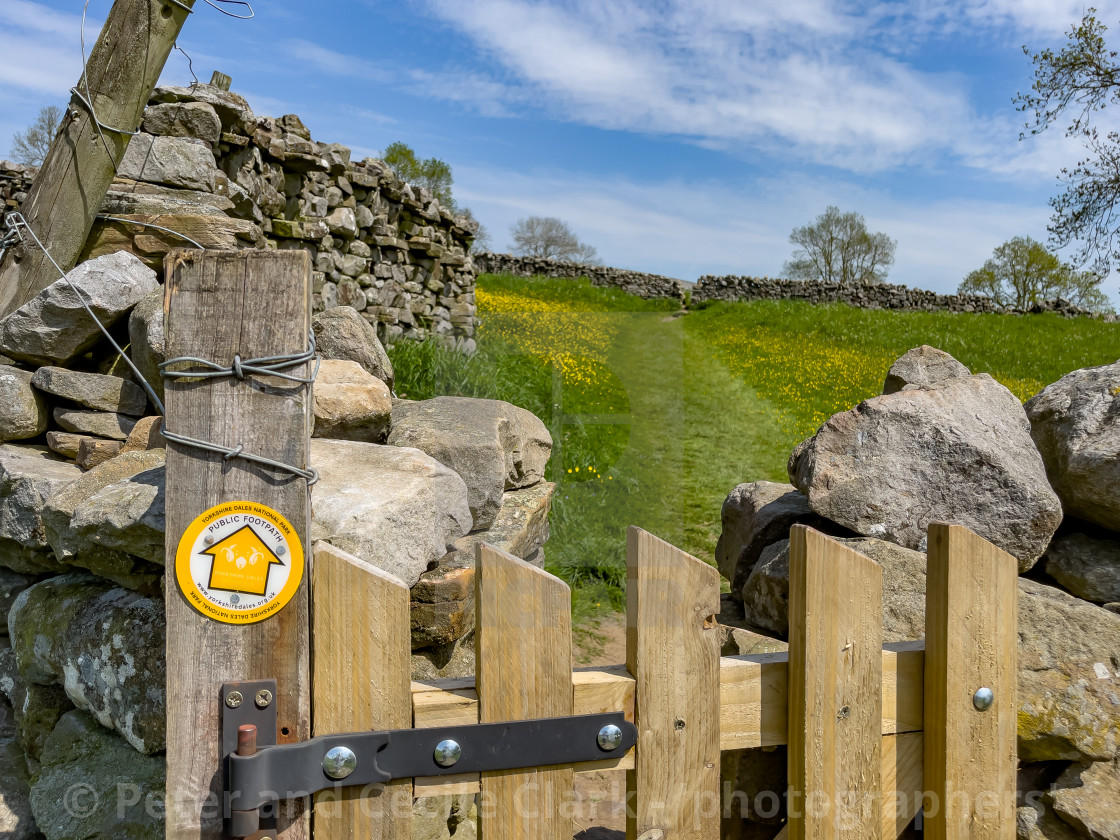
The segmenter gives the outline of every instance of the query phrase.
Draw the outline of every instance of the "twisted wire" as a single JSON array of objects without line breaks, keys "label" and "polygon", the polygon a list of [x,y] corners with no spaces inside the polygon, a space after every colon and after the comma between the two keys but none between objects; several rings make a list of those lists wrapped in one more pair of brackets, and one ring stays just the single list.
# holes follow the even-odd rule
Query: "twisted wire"
[{"label": "twisted wire", "polygon": [[185,234],[167,227],[141,221],[108,215],[97,214],[96,218],[100,220],[115,222],[127,225],[137,225],[141,227],[149,228],[172,234],[188,242],[196,248],[200,250],[205,250],[204,246]]},{"label": "twisted wire", "polygon": [[[162,432],[165,439],[177,444],[219,454],[227,461],[237,458],[304,478],[310,487],[319,480],[318,471],[312,467],[305,469],[263,456],[245,452],[243,446],[228,447],[177,433],[167,428],[165,406],[148,381],[95,314],[81,290],[73,283],[19,212],[11,212],[6,218],[9,230],[0,241],[0,250],[6,249],[13,241],[22,241],[22,231],[26,233],[52,264],[115,351],[119,354],[165,420]],[[159,365],[162,378],[212,378],[235,376],[242,380],[253,374],[274,376],[302,384],[311,385],[318,375],[319,361],[313,331],[309,338],[309,349],[301,352],[243,360],[236,353],[230,365],[222,366],[207,360],[194,357],[175,357]],[[302,377],[285,371],[315,361],[315,367],[310,376]],[[204,370],[172,371],[166,368],[183,363],[199,364]]]},{"label": "twisted wire", "polygon": [[[316,345],[313,331],[309,331],[309,346],[307,351],[241,360],[240,354],[235,354],[230,365],[224,366],[207,359],[191,356],[182,356],[169,359],[159,365],[161,376],[165,379],[215,379],[233,376],[242,381],[249,375],[267,375],[310,386],[318,376],[320,360],[316,353]],[[219,454],[227,461],[238,458],[271,468],[286,471],[307,480],[310,487],[319,480],[318,471],[312,467],[303,469],[268,457],[245,452],[241,444],[229,447],[180,434],[166,429],[166,419],[162,434],[169,441]],[[314,368],[308,377],[285,372],[315,362]],[[171,370],[173,366],[188,364],[196,366],[187,370]]]},{"label": "twisted wire", "polygon": [[[161,375],[166,379],[208,379],[234,376],[242,381],[250,374],[273,376],[302,384],[312,384],[317,376],[320,360],[316,354],[316,343],[313,331],[309,335],[309,349],[301,352],[242,360],[239,354],[235,354],[230,365],[224,366],[203,358],[191,356],[183,356],[170,359],[160,364]],[[289,369],[302,366],[313,361],[317,364],[311,375],[306,377],[285,373]],[[171,367],[180,364],[199,365],[203,369],[179,370],[170,370]]]},{"label": "twisted wire", "polygon": [[[86,108],[99,131],[108,131],[112,133],[129,136],[135,136],[139,134],[139,130],[132,131],[116,128],[102,123],[97,116],[91,103],[79,90],[76,86],[69,90],[75,98]],[[106,151],[109,151],[106,145]]]}]

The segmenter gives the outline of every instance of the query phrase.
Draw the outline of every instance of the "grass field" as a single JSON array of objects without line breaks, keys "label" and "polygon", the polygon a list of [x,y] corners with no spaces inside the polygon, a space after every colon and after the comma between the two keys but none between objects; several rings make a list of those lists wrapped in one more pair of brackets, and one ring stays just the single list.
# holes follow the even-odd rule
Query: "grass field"
[{"label": "grass field", "polygon": [[1120,326],[1050,315],[1016,316],[868,311],[841,305],[816,306],[796,301],[719,303],[681,315],[673,301],[647,301],[580,281],[483,275],[478,281],[479,351],[472,358],[428,344],[399,344],[390,350],[400,395],[415,399],[450,393],[507,400],[535,412],[549,427],[556,443],[548,477],[558,483],[545,566],[572,584],[577,617],[622,607],[626,526],[636,524],[706,560],[712,560],[723,498],[736,483],[761,479],[785,481],[785,463],[791,449],[830,416],[879,393],[887,370],[897,356],[924,342],[948,351],[975,372],[989,372],[1023,400],[1072,369],[1113,362],[1120,358]]}]

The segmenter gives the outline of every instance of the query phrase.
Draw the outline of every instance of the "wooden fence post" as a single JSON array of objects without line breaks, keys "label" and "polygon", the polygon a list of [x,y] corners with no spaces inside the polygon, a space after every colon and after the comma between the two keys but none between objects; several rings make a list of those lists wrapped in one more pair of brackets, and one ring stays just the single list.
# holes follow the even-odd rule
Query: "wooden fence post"
[{"label": "wooden fence post", "polygon": [[789,730],[789,837],[793,840],[873,840],[882,834],[882,569],[877,563],[805,526],[795,526],[791,531],[790,549]]},{"label": "wooden fence post", "polygon": [[719,575],[716,569],[640,529],[631,526],[628,533],[627,572],[627,667],[636,680],[636,724],[639,734],[634,770],[628,773],[627,840],[716,840],[720,830],[720,665],[718,633],[714,617],[719,612]]},{"label": "wooden fence post", "polygon": [[[166,469],[167,623],[167,835],[170,840],[216,840],[223,835],[223,772],[219,762],[219,695],[222,682],[275,678],[280,744],[310,737],[309,622],[306,572],[290,583],[299,588],[285,608],[257,624],[225,624],[207,617],[190,605],[177,585],[173,567],[181,538],[201,514],[217,504],[245,501],[272,508],[290,523],[301,546],[308,549],[310,506],[306,480],[282,472],[193,448],[169,444]],[[311,265],[306,251],[178,252],[169,255],[166,264],[167,357],[196,356],[229,366],[237,353],[244,359],[306,351],[310,327]],[[309,385],[251,374],[245,379],[168,380],[166,384],[167,427],[172,431],[306,468],[308,462],[311,413]],[[297,800],[285,802],[278,816],[279,838],[301,840],[307,836],[304,804]],[[310,364],[288,372],[308,376]]]},{"label": "wooden fence post", "polygon": [[[74,267],[130,140],[130,135],[98,128],[86,106],[74,95],[21,211],[26,221],[64,271]],[[116,0],[89,57],[86,76],[76,86],[83,98],[90,94],[98,119],[103,125],[129,133],[138,128],[146,105],[195,0]],[[28,241],[9,251],[0,263],[0,318],[10,313],[59,277],[47,257]]]},{"label": "wooden fence post", "polygon": [[[923,831],[930,840],[1012,840],[1016,834],[1015,810],[1017,734],[1017,643],[1018,573],[1016,559],[960,525],[937,523],[929,525],[926,615],[924,765],[927,796]],[[992,702],[987,708],[976,693],[982,688],[990,689]]]}]

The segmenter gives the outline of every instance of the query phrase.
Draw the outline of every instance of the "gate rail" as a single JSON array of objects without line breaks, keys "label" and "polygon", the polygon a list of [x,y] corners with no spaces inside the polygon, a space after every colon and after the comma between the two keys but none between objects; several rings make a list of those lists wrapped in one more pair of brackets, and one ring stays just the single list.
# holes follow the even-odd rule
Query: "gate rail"
[{"label": "gate rail", "polygon": [[[922,810],[927,837],[949,840],[1015,837],[1015,761],[1016,565],[1014,559],[959,525],[933,524],[929,530],[926,641],[882,644],[882,578],[879,564],[811,529],[797,525],[791,533],[790,653],[720,657],[715,617],[720,599],[717,570],[639,529],[631,528],[628,541],[627,665],[572,670],[569,590],[560,580],[490,546],[480,546],[476,571],[478,680],[409,681],[408,591],[403,584],[324,543],[316,547],[313,581],[315,676],[312,686],[315,736],[386,726],[445,729],[483,723],[620,712],[638,727],[638,745],[623,757],[591,762],[426,777],[391,782],[381,794],[325,792],[315,800],[314,837],[408,838],[412,798],[481,791],[480,828],[486,838],[571,838],[573,827],[562,806],[576,772],[628,769],[628,837],[632,840],[706,840],[720,837],[720,751],[786,744],[789,749],[788,823],[782,838],[895,838]],[[344,593],[348,630],[343,636],[332,622]]]}]

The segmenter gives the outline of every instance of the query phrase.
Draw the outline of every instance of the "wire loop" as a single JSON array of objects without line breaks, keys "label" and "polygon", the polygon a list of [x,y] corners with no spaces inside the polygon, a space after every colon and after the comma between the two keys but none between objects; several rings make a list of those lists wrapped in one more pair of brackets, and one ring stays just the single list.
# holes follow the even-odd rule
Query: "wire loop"
[{"label": "wire loop", "polygon": [[88,99],[81,93],[77,87],[74,87],[69,90],[73,95],[87,110],[98,128],[111,133],[127,136],[136,136],[141,132],[138,130],[132,131],[117,128],[104,124],[97,118],[92,105]]},{"label": "wire loop", "polygon": [[[6,249],[14,242],[23,240],[24,230],[52,264],[145,391],[152,404],[165,419],[162,435],[168,442],[220,454],[226,462],[238,458],[304,478],[310,487],[319,480],[319,473],[313,467],[305,469],[263,456],[245,452],[242,443],[231,448],[177,433],[167,428],[165,406],[150,384],[93,311],[83,292],[73,283],[19,212],[8,213],[5,219],[9,229],[0,240],[0,250]],[[197,378],[206,379],[235,375],[244,380],[244,374],[268,375],[311,386],[317,376],[321,359],[317,356],[314,333],[309,330],[309,349],[305,351],[242,361],[237,353],[229,367],[195,357],[181,357],[168,360],[159,366],[163,378]],[[310,376],[304,377],[285,372],[311,362],[316,363]],[[191,363],[201,366],[204,370],[173,371],[165,369],[171,365]],[[143,224],[120,218],[120,222]]]},{"label": "wire loop", "polygon": [[209,5],[227,16],[240,20],[248,20],[255,17],[255,12],[249,2],[245,2],[245,0],[217,0],[217,3],[242,6],[246,7],[249,11],[249,15],[237,15],[225,10],[211,0],[203,0]]},{"label": "wire loop", "polygon": [[[309,348],[305,351],[288,354],[242,360],[239,354],[235,354],[230,364],[226,366],[199,357],[185,356],[170,359],[160,364],[161,375],[166,379],[207,379],[234,376],[243,381],[248,374],[273,376],[302,384],[311,384],[316,380],[320,360],[316,353],[316,344],[313,330],[309,334]],[[315,361],[315,367],[310,376],[301,376],[284,372],[292,368],[299,367]],[[174,365],[191,364],[197,366],[187,370],[171,370]]]}]

